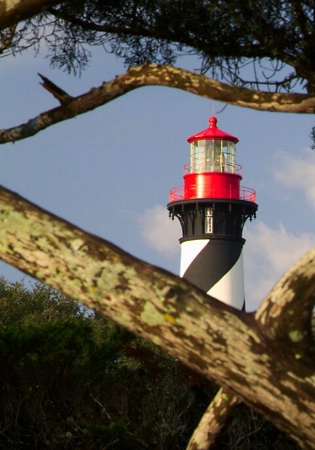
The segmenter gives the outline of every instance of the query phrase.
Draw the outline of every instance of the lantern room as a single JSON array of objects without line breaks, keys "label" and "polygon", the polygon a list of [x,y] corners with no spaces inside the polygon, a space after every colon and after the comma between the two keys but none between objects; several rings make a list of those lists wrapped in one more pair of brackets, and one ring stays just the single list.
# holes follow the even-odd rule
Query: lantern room
[{"label": "lantern room", "polygon": [[188,138],[187,140],[190,144],[190,162],[189,173],[214,172],[222,172],[235,173],[236,168],[235,153],[235,145],[238,141],[237,138],[217,128],[217,120],[214,116],[209,119],[209,128]]},{"label": "lantern room", "polygon": [[255,202],[255,191],[240,186],[241,177],[241,166],[236,164],[236,145],[239,139],[233,136],[217,127],[217,120],[213,115],[209,120],[209,127],[187,139],[190,145],[190,163],[184,166],[184,186],[177,188],[173,188],[170,193],[170,202],[195,199],[204,199],[208,198],[218,199],[243,200]]}]

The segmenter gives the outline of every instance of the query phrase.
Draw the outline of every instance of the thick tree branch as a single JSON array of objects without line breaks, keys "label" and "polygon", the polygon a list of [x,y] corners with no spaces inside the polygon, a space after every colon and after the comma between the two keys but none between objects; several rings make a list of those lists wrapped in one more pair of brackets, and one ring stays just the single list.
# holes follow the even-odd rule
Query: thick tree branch
[{"label": "thick tree branch", "polygon": [[310,357],[313,349],[313,343],[311,325],[313,309],[315,302],[315,293],[314,288],[310,282],[315,266],[315,251],[312,255],[307,254],[295,265],[288,271],[272,290],[268,297],[262,304],[255,316],[257,320],[264,329],[264,333],[274,340],[278,341],[282,340],[284,345],[288,345],[294,352],[297,359],[309,353]]},{"label": "thick tree branch", "polygon": [[239,399],[233,394],[226,390],[221,388],[217,393],[201,419],[190,440],[186,450],[209,450],[216,440],[232,415],[236,408],[240,403]]},{"label": "thick tree branch", "polygon": [[[195,371],[216,381],[295,439],[303,449],[315,449],[314,435],[315,419],[315,365],[313,360],[304,357],[297,359],[289,347],[262,334],[264,330],[251,314],[238,311],[213,299],[190,285],[184,280],[136,259],[113,245],[81,230],[44,211],[4,188],[0,188],[0,257],[5,261],[40,280],[71,296],[102,314],[112,318],[116,322],[167,350]],[[308,276],[299,278],[301,283],[307,283],[306,289],[315,291],[315,266],[309,264],[314,260],[315,248],[300,263],[301,268]]]},{"label": "thick tree branch", "polygon": [[0,30],[2,30],[21,21],[31,17],[47,9],[62,2],[59,0],[0,0]]},{"label": "thick tree branch", "polygon": [[100,87],[92,89],[88,92],[77,97],[71,98],[66,104],[45,112],[30,120],[26,123],[6,130],[0,130],[0,143],[12,142],[29,137],[50,126],[94,109],[135,89],[145,86],[163,86],[172,87],[207,98],[239,106],[252,108],[257,110],[298,113],[315,113],[315,96],[304,94],[280,94],[264,92],[228,85],[183,69],[167,66],[151,64],[131,68],[125,73],[108,82],[103,83]]}]

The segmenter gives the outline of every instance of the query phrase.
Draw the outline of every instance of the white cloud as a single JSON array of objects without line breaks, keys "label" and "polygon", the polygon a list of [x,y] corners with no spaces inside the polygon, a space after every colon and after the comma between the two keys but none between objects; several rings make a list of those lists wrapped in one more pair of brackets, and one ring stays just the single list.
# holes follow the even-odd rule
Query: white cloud
[{"label": "white cloud", "polygon": [[305,233],[293,234],[287,231],[283,225],[279,224],[277,228],[273,229],[262,222],[257,221],[255,225],[245,229],[244,237],[246,238],[246,243],[244,249],[244,267],[247,302],[249,310],[257,309],[258,306],[274,285],[289,268],[305,253],[315,245],[315,233]]},{"label": "white cloud", "polygon": [[181,236],[181,232],[180,225],[177,219],[172,220],[168,217],[168,213],[165,207],[161,205],[157,205],[147,210],[140,216],[139,221],[140,232],[142,237],[147,245],[159,253],[167,257],[178,255],[179,257],[180,247],[178,240]]},{"label": "white cloud", "polygon": [[275,160],[273,170],[274,177],[277,182],[290,189],[301,189],[305,194],[307,198],[315,208],[315,152],[308,148],[305,149],[295,157],[285,152],[280,152],[275,155]]}]

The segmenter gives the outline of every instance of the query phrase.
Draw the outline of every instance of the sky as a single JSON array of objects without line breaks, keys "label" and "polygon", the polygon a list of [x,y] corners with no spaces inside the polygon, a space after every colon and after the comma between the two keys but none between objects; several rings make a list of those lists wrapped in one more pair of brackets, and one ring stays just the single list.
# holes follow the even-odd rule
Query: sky
[{"label": "sky", "polygon": [[[236,158],[243,169],[242,185],[255,189],[259,207],[256,220],[247,223],[244,232],[244,268],[247,311],[255,310],[281,276],[309,249],[315,245],[315,153],[311,148],[310,133],[315,119],[310,115],[261,112],[211,101],[173,88],[157,87],[142,87],[93,111],[53,126],[31,138],[0,146],[0,184],[85,230],[112,242],[137,257],[177,274],[179,273],[181,231],[178,221],[169,219],[167,208],[169,189],[182,185],[183,165],[189,162],[189,145],[185,139],[206,128],[213,110],[218,120],[218,127],[238,138]],[[121,61],[99,49],[93,51],[92,61],[81,77],[75,77],[57,69],[52,69],[43,51],[36,58],[32,50],[20,56],[0,59],[0,129],[16,126],[46,110],[58,106],[58,102],[40,86],[38,72],[46,76],[71,95],[76,96],[113,78],[125,70]],[[25,275],[0,261],[0,273],[10,282],[25,279]],[[178,66],[193,68],[194,61],[178,62]]]}]

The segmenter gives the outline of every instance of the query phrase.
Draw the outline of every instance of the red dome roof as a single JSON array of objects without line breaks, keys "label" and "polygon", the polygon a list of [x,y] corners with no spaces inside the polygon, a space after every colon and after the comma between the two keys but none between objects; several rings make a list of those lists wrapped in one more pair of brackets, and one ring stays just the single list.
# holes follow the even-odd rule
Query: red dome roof
[{"label": "red dome roof", "polygon": [[239,141],[237,137],[235,137],[224,131],[217,128],[217,121],[216,117],[212,116],[209,120],[209,127],[205,130],[198,133],[194,135],[189,137],[187,140],[189,143],[200,140],[222,140],[231,141],[235,143]]}]

